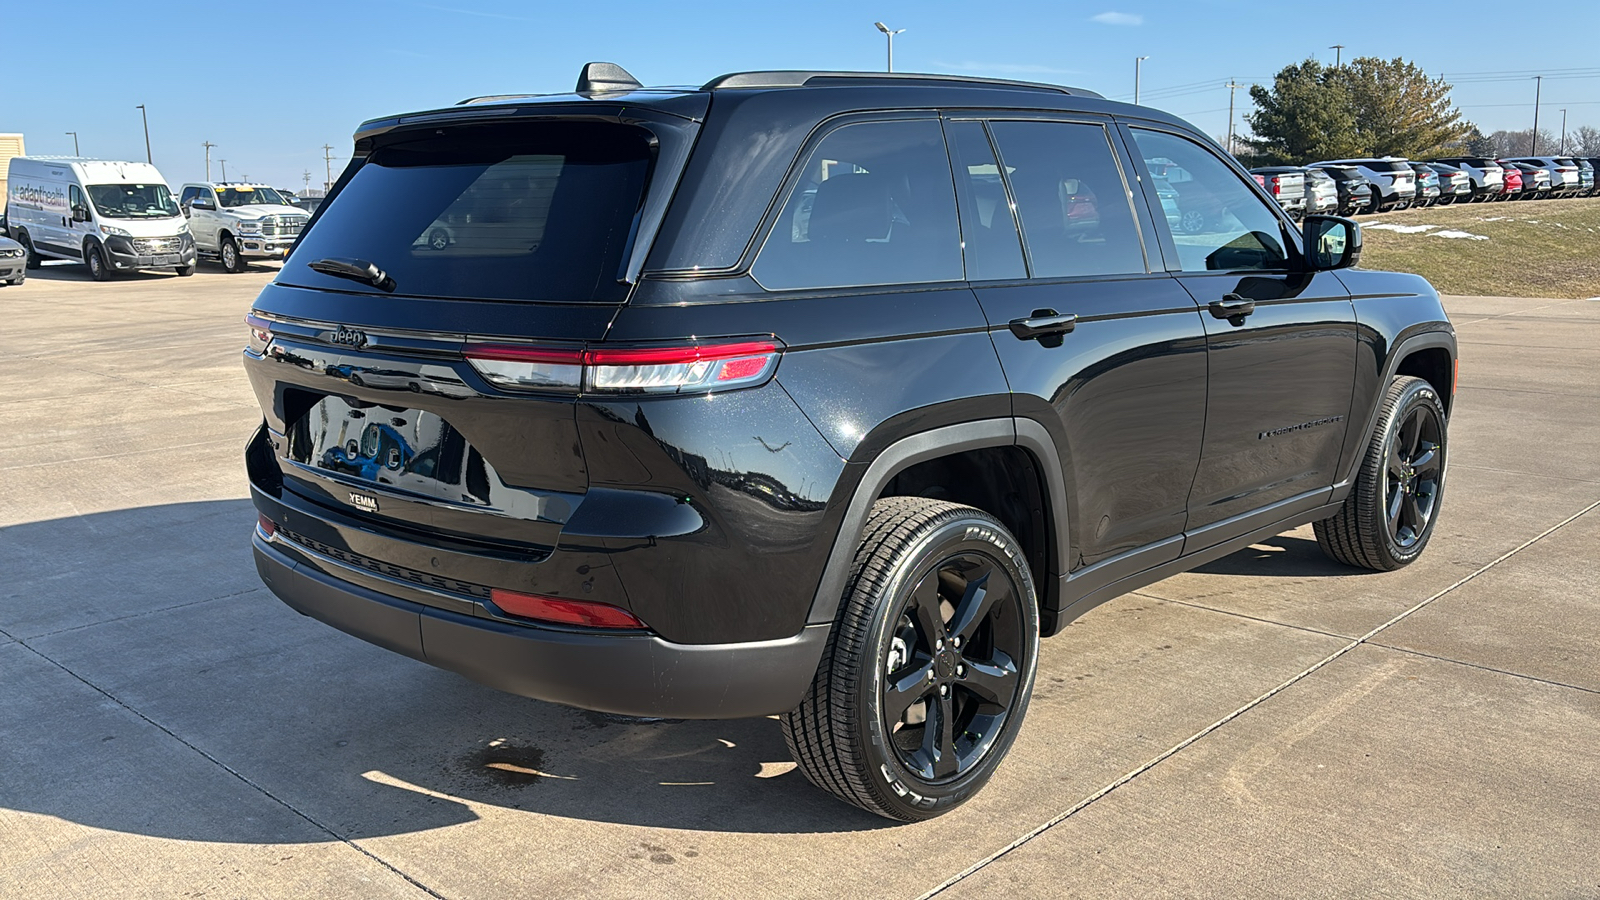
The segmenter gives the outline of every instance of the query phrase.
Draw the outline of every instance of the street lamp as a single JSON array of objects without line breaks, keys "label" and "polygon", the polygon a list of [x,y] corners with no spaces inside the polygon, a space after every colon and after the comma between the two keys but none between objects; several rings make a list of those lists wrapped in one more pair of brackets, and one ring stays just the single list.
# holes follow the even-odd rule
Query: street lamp
[{"label": "street lamp", "polygon": [[1542,89],[1542,75],[1533,76],[1536,81],[1536,98],[1533,122],[1533,126],[1531,134],[1529,155],[1534,156],[1537,152],[1538,124],[1540,100]]},{"label": "street lamp", "polygon": [[145,104],[139,104],[136,108],[140,109],[144,127],[144,133],[147,150],[147,163],[153,163],[153,159],[151,155],[148,128],[148,122]]},{"label": "street lamp", "polygon": [[887,72],[893,73],[893,38],[896,34],[903,33],[907,29],[901,29],[891,30],[882,21],[874,23],[877,29],[885,35],[887,39]]},{"label": "street lamp", "polygon": [[64,133],[73,136],[74,140],[74,157],[81,155],[79,150],[78,135],[76,131],[70,131]]},{"label": "street lamp", "polygon": [[1567,109],[1564,108],[1559,111],[1562,113],[1562,119],[1561,138],[1559,154],[1565,157],[1566,149],[1565,145],[1566,139],[1566,127]]},{"label": "street lamp", "polygon": [[1342,49],[1346,46],[1341,44],[1334,45],[1330,45],[1329,49],[1336,49],[1336,61],[1335,68],[1339,68],[1342,60]]},{"label": "street lamp", "polygon": [[1134,95],[1134,104],[1138,106],[1140,95],[1140,68],[1142,61],[1147,60],[1150,56],[1141,56],[1136,58],[1135,92]]}]

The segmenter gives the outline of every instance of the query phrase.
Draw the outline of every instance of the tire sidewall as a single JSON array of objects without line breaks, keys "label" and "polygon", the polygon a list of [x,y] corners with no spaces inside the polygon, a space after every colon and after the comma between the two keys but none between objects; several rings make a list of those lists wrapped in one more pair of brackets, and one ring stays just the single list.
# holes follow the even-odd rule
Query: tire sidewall
[{"label": "tire sidewall", "polygon": [[91,277],[97,281],[104,281],[109,279],[108,265],[101,247],[98,243],[91,241],[85,245],[84,260],[90,271]]},{"label": "tire sidewall", "polygon": [[[1023,722],[1035,680],[1039,651],[1039,620],[1037,590],[1018,544],[999,523],[980,514],[969,514],[946,520],[916,538],[903,553],[892,578],[874,600],[872,624],[861,658],[867,668],[858,682],[859,746],[866,748],[871,771],[868,776],[877,792],[906,820],[929,819],[965,802],[984,786],[1008,752]],[[910,590],[943,559],[962,553],[976,553],[989,558],[1005,569],[1024,597],[1022,613],[1028,641],[1025,660],[1019,660],[1019,691],[1000,736],[973,769],[946,785],[926,785],[903,766],[891,744],[883,719],[882,696],[886,675],[880,662],[886,657],[897,620],[890,620]]]},{"label": "tire sidewall", "polygon": [[1437,392],[1428,382],[1419,379],[1405,389],[1384,425],[1382,451],[1378,456],[1378,465],[1373,475],[1382,485],[1385,481],[1389,449],[1398,438],[1399,429],[1413,409],[1419,405],[1429,405],[1438,417],[1441,429],[1441,465],[1433,512],[1419,539],[1408,548],[1401,548],[1389,530],[1385,506],[1386,490],[1375,491],[1375,516],[1383,550],[1396,566],[1408,564],[1417,558],[1424,550],[1439,519],[1446,487],[1449,458],[1448,420]]}]

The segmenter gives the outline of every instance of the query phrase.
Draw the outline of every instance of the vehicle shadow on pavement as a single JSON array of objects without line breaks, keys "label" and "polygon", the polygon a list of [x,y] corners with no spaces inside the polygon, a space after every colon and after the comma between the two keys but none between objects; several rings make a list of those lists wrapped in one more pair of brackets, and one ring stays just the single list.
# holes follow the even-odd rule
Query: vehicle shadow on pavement
[{"label": "vehicle shadow on pavement", "polygon": [[1285,533],[1264,539],[1249,547],[1197,568],[1193,572],[1208,574],[1306,578],[1311,577],[1357,576],[1378,573],[1345,565],[1328,558],[1323,552],[1314,538],[1297,536]]},{"label": "vehicle shadow on pavement", "polygon": [[[477,820],[530,814],[657,828],[766,833],[849,832],[893,826],[813,788],[793,766],[776,719],[638,722],[504,694],[367,644],[290,610],[259,584],[247,543],[256,513],[246,500],[145,507],[0,527],[0,571],[16,574],[0,593],[0,720],[0,805],[116,831],[200,841],[264,843],[306,840],[305,828],[266,794],[345,839],[420,832]],[[41,604],[67,604],[65,610],[41,611]]]}]

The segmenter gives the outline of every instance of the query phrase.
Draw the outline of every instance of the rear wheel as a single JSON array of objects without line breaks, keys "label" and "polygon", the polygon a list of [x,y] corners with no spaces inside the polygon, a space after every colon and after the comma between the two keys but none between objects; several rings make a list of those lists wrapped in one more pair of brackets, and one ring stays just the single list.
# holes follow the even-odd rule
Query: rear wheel
[{"label": "rear wheel", "polygon": [[792,756],[810,781],[845,801],[882,816],[903,821],[925,820],[947,812],[974,796],[993,774],[1019,731],[1031,694],[1038,652],[1039,624],[1036,591],[1021,547],[1000,522],[978,509],[924,498],[896,497],[879,500],[872,509],[837,619],[812,686],[802,704],[781,719]]},{"label": "rear wheel", "polygon": [[105,257],[105,253],[100,244],[90,242],[85,245],[84,252],[84,262],[88,267],[93,280],[101,282],[109,281],[112,277],[113,273]]},{"label": "rear wheel", "polygon": [[1425,548],[1438,517],[1446,470],[1447,419],[1440,399],[1429,381],[1404,375],[1391,382],[1351,492],[1336,515],[1313,524],[1317,540],[1327,556],[1349,565],[1380,571],[1395,570],[1415,560]]},{"label": "rear wheel", "polygon": [[25,253],[25,269],[39,269],[42,265],[42,261],[37,252],[27,232],[24,231],[20,233],[19,242],[23,246]]}]

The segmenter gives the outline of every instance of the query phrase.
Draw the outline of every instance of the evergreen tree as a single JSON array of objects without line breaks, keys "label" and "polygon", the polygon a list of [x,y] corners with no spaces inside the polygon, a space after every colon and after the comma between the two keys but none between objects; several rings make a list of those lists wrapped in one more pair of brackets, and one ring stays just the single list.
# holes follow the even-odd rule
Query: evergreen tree
[{"label": "evergreen tree", "polygon": [[1356,140],[1356,125],[1347,91],[1342,81],[1330,77],[1334,70],[1312,59],[1286,67],[1276,75],[1271,89],[1255,84],[1249,90],[1256,109],[1244,117],[1255,137],[1240,139],[1242,143],[1261,164],[1295,165],[1317,160],[1347,157],[1361,152]]}]

